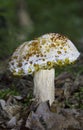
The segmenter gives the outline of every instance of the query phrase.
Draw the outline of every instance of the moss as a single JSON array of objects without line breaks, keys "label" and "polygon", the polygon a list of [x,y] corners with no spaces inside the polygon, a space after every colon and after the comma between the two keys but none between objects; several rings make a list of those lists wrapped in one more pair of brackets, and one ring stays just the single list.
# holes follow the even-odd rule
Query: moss
[{"label": "moss", "polygon": [[9,88],[5,90],[0,90],[0,99],[4,99],[9,96],[11,95],[14,96],[14,95],[17,96],[19,95],[19,91],[18,93],[17,90],[14,89],[12,90]]}]

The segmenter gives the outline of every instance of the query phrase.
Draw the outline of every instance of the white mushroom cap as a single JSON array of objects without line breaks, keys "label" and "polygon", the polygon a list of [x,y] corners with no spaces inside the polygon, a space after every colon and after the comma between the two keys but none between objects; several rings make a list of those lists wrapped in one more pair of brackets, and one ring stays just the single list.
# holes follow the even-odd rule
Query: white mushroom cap
[{"label": "white mushroom cap", "polygon": [[9,65],[10,65],[10,69],[13,73],[15,75],[26,75],[31,74],[40,69],[50,69],[55,66],[60,65],[70,64],[76,60],[79,56],[80,54],[74,45],[69,39],[64,36],[60,35],[61,34],[49,33],[51,34],[46,34],[40,37],[35,40],[29,41],[24,43],[16,49],[16,50],[12,56]]}]

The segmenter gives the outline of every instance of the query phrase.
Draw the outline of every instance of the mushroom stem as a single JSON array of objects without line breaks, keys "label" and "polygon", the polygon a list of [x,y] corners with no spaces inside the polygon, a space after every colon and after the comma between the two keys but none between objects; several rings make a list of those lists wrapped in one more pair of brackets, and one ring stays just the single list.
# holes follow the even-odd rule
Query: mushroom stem
[{"label": "mushroom stem", "polygon": [[35,97],[40,101],[38,102],[43,102],[49,100],[50,105],[53,103],[54,99],[54,91],[55,91],[54,87],[55,89],[54,85],[55,71],[54,69],[49,69],[51,70],[40,70],[36,72],[35,71],[34,78],[34,93]]}]

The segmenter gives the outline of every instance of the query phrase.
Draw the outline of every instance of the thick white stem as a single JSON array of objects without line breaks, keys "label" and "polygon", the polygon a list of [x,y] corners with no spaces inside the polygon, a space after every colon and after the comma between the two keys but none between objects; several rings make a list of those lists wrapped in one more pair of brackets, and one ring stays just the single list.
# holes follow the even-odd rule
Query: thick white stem
[{"label": "thick white stem", "polygon": [[40,70],[36,72],[35,71],[34,78],[34,93],[35,97],[40,101],[38,102],[43,102],[49,100],[50,105],[53,103],[54,99],[54,91],[55,91],[54,87],[54,83],[55,73],[54,69],[49,69],[51,70]]}]

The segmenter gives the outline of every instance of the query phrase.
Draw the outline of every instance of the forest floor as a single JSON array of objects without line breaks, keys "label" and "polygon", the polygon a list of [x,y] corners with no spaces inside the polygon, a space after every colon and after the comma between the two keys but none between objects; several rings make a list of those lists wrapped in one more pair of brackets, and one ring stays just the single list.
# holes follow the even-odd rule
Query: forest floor
[{"label": "forest floor", "polygon": [[81,55],[81,56],[75,65],[72,65],[68,67],[62,68],[58,68],[55,70],[56,74],[55,79],[55,100],[54,102],[50,107],[48,102],[44,102],[39,104],[33,96],[33,77],[31,76],[23,77],[17,78],[19,77],[13,77],[7,68],[8,60],[4,61],[0,61],[0,130],[83,130],[83,55]]}]

